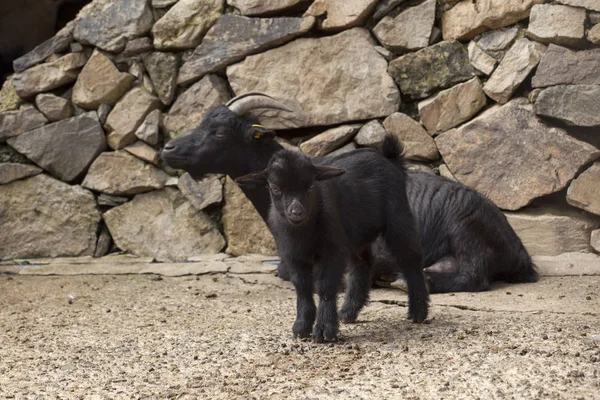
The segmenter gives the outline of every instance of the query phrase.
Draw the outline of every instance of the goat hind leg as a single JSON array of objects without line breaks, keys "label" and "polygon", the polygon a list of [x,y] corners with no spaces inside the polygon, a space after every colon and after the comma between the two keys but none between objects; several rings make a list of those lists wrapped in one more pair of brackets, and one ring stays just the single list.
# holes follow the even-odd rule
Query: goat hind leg
[{"label": "goat hind leg", "polygon": [[350,269],[348,279],[348,285],[345,296],[344,302],[340,311],[340,318],[343,323],[351,323],[355,322],[360,311],[368,301],[371,281],[371,272],[370,267],[371,257],[369,251],[364,251],[360,258],[356,256],[350,261]]}]

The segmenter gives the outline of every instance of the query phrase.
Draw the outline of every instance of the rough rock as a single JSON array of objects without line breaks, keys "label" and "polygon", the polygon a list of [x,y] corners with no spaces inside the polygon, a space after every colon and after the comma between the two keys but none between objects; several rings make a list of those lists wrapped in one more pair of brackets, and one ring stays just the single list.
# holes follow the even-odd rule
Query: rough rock
[{"label": "rough rock", "polygon": [[135,56],[153,51],[153,42],[151,38],[147,37],[143,37],[130,40],[127,43],[124,50],[116,57],[118,58],[127,59]]},{"label": "rough rock", "polygon": [[108,144],[115,149],[121,148],[135,141],[135,132],[139,126],[150,112],[160,107],[160,100],[143,89],[136,86],[128,92],[119,100],[110,113],[107,118],[105,126],[119,138],[118,142],[118,146],[111,145],[110,139]]},{"label": "rough rock", "polygon": [[143,160],[155,165],[159,165],[160,156],[159,152],[149,145],[142,141],[139,140],[129,145],[124,147],[124,150]]},{"label": "rough rock", "polygon": [[227,240],[227,247],[226,252],[235,256],[251,253],[267,255],[276,255],[277,251],[273,237],[267,226],[258,213],[252,204],[235,182],[228,177],[225,184],[224,191],[225,203],[222,210],[222,219],[225,236]]},{"label": "rough rock", "polygon": [[0,163],[0,185],[8,184],[8,183],[30,177],[38,174],[42,172],[42,169],[38,167],[33,165],[17,163],[12,163],[8,162],[6,163]]},{"label": "rough rock", "polygon": [[436,10],[436,0],[426,0],[422,4],[409,8],[395,17],[386,16],[374,27],[373,33],[381,43],[387,48],[395,52],[402,52],[420,49],[429,46],[432,33],[432,29],[434,25]]},{"label": "rough rock", "polygon": [[26,157],[19,153],[14,149],[10,146],[6,144],[0,144],[0,163],[7,163],[32,164]]},{"label": "rough rock", "polygon": [[307,154],[314,157],[323,156],[337,149],[348,142],[351,141],[362,125],[352,124],[354,125],[344,125],[329,129],[300,144],[300,149]]},{"label": "rough rock", "polygon": [[417,122],[405,114],[397,112],[391,115],[383,121],[383,126],[387,132],[396,135],[404,147],[404,154],[407,159],[421,161],[435,160],[439,158],[439,153],[434,141],[424,128]]},{"label": "rough rock", "polygon": [[452,8],[444,13],[442,19],[442,30],[444,40],[461,40],[470,39],[478,34],[491,29],[495,29],[510,25],[528,17],[531,9],[535,4],[543,3],[546,0],[480,0],[476,1],[461,1]]},{"label": "rough rock", "polygon": [[66,99],[52,94],[40,93],[35,98],[35,103],[37,107],[49,121],[54,122],[71,117],[73,111],[70,102]]},{"label": "rough rock", "polygon": [[236,8],[239,9],[242,15],[250,16],[271,15],[281,12],[294,7],[305,1],[306,0],[227,0],[227,4]]},{"label": "rough rock", "polygon": [[561,46],[550,44],[547,50],[543,55],[532,81],[532,86],[536,88],[565,84],[577,84],[600,85],[600,52],[600,48],[578,51],[573,51]]},{"label": "rough rock", "polygon": [[517,99],[505,105],[492,108],[470,122],[460,127],[440,134],[436,140],[438,148],[450,170],[459,181],[475,189],[489,198],[501,208],[508,210],[516,210],[530,203],[535,198],[563,189],[575,175],[580,167],[600,156],[600,151],[589,144],[574,139],[561,129],[549,128],[540,122],[524,99]]},{"label": "rough rock", "polygon": [[179,66],[179,60],[176,54],[161,52],[154,52],[144,57],[144,66],[149,75],[155,89],[161,101],[165,105],[170,105],[174,98],[177,84],[176,83]]},{"label": "rough rock", "polygon": [[594,26],[588,31],[587,36],[587,40],[592,43],[595,44],[600,44],[600,23]]},{"label": "rough rock", "polygon": [[152,0],[152,7],[157,8],[166,8],[171,6],[179,1],[180,0]]},{"label": "rough rock", "polygon": [[591,167],[586,170],[573,181],[569,187],[567,193],[567,202],[572,205],[594,214],[600,215],[600,162],[596,162]]},{"label": "rough rock", "polygon": [[208,30],[217,20],[223,12],[224,4],[224,0],[180,0],[161,18],[156,22],[152,28],[155,48],[160,50],[175,49],[184,49],[193,48],[199,45],[203,37]]},{"label": "rough rock", "polygon": [[100,217],[93,194],[78,186],[72,186],[54,179],[44,174],[40,174],[27,179],[0,186],[0,244],[0,259],[92,255],[96,244],[96,233]]},{"label": "rough rock", "polygon": [[425,98],[438,89],[443,89],[470,79],[475,76],[475,71],[469,62],[467,50],[458,41],[445,41],[415,52],[402,56],[389,63],[389,72],[399,86],[402,94],[415,98]]},{"label": "rough rock", "polygon": [[117,151],[113,152],[104,152],[93,162],[82,184],[82,186],[92,190],[118,196],[125,195],[132,195],[163,188],[169,176],[164,172],[149,164],[124,151]]},{"label": "rough rock", "polygon": [[97,198],[98,205],[102,206],[113,207],[126,203],[129,199],[129,198],[121,196],[117,196],[109,195],[104,193],[100,193]]},{"label": "rough rock", "polygon": [[81,52],[84,50],[83,45],[82,45],[78,42],[72,42],[69,44],[69,48],[72,53]]},{"label": "rough rock", "polygon": [[74,21],[73,36],[81,43],[95,46],[101,49],[112,52],[119,52],[123,50],[128,39],[146,35],[152,26],[153,18],[151,9],[148,0],[124,0],[120,1],[106,0],[95,0],[80,11]]},{"label": "rough rock", "polygon": [[600,126],[600,86],[596,85],[559,85],[544,89],[539,93],[534,106],[534,110],[536,114],[543,116],[559,119],[570,125],[583,126]]},{"label": "rough rock", "polygon": [[382,0],[378,2],[378,3],[373,14],[372,19],[374,21],[379,21],[384,17],[388,15],[403,3],[408,0]]},{"label": "rough rock", "polygon": [[365,124],[359,131],[354,139],[356,143],[360,146],[364,146],[376,148],[379,148],[384,139],[386,133],[385,129],[381,123],[377,120],[373,120]]},{"label": "rough rock", "polygon": [[319,28],[325,31],[337,31],[361,25],[372,12],[378,0],[315,0],[311,5],[304,15],[318,18],[318,24]]},{"label": "rough rock", "polygon": [[446,164],[441,164],[438,169],[439,173],[439,175],[448,179],[455,181],[457,181],[449,169]]},{"label": "rough rock", "polygon": [[538,64],[540,60],[540,55],[534,44],[527,39],[520,39],[512,46],[500,63],[485,85],[483,89],[488,96],[498,102],[503,104],[509,101],[512,95],[521,84]]},{"label": "rough rock", "polygon": [[13,61],[13,68],[15,72],[21,72],[33,66],[42,62],[52,54],[64,52],[69,46],[73,39],[73,37],[68,27],[64,27],[51,38],[38,45],[31,51]]},{"label": "rough rock", "polygon": [[198,126],[210,109],[217,105],[224,104],[231,98],[227,87],[227,83],[221,78],[214,75],[207,75],[184,92],[179,95],[164,119],[164,126],[167,132],[173,137],[177,136],[190,130]]},{"label": "rough rock", "polygon": [[586,13],[585,9],[560,5],[538,4],[531,9],[529,24],[527,34],[538,42],[547,44],[552,43],[562,45],[575,45],[579,44],[584,40],[585,32]]},{"label": "rough rock", "polygon": [[50,124],[22,134],[7,141],[9,145],[44,169],[63,181],[70,182],[81,176],[92,162],[106,147],[106,140],[104,132],[98,120],[95,112],[90,112],[82,115]]},{"label": "rough rock", "polygon": [[197,80],[208,73],[218,71],[226,66],[241,60],[248,55],[264,51],[268,49],[286,43],[309,30],[314,25],[314,18],[249,18],[230,14],[226,14],[220,18],[214,26],[208,31],[201,44],[187,60],[182,67],[176,82],[181,85]]},{"label": "rough rock", "polygon": [[479,112],[486,104],[487,100],[483,91],[483,87],[478,77],[471,80],[440,92],[433,97],[420,102],[418,106],[421,122],[426,128],[431,135],[454,127],[468,120]]},{"label": "rough rock", "polygon": [[198,210],[202,210],[207,207],[221,202],[223,198],[223,186],[218,175],[211,175],[197,181],[187,173],[185,173],[180,177],[177,185],[179,189],[192,205]]},{"label": "rough rock", "polygon": [[0,90],[0,112],[9,111],[15,110],[19,108],[23,101],[17,94],[14,87],[12,80],[12,76],[8,76],[5,80]]},{"label": "rough rock", "polygon": [[26,98],[44,92],[52,90],[67,84],[76,80],[79,70],[87,61],[86,56],[82,53],[70,53],[53,62],[45,63],[31,68],[23,72],[13,75],[13,83],[16,93],[22,98]]},{"label": "rough rock", "polygon": [[112,239],[109,232],[107,227],[103,225],[100,230],[97,241],[93,256],[95,258],[103,257],[105,255],[109,252],[112,244]]},{"label": "rough rock", "polygon": [[30,105],[22,105],[19,110],[13,111],[8,111],[0,112],[0,143],[11,137],[17,136],[23,133],[37,128],[47,123],[48,121],[45,116]]},{"label": "rough rock", "polygon": [[506,213],[508,221],[522,241],[525,247],[531,255],[557,255],[567,252],[589,251],[590,245],[590,233],[597,224],[592,220],[584,215],[573,212],[562,212],[545,207],[529,210],[518,213]]},{"label": "rough rock", "polygon": [[515,26],[510,28],[492,31],[484,33],[477,41],[478,46],[486,53],[495,58],[496,60],[501,61],[504,56],[505,52],[515,41],[519,35],[520,31],[519,27]]},{"label": "rough rock", "polygon": [[98,108],[97,112],[100,123],[103,125],[105,124],[109,114],[113,107],[107,104],[101,104]]},{"label": "rough rock", "polygon": [[103,214],[104,219],[116,245],[121,249],[139,256],[148,256],[164,262],[175,261],[184,261],[189,257],[207,253],[218,253],[225,245],[225,241],[212,220],[204,213],[195,209],[180,192],[172,188],[166,188],[159,191],[138,195],[132,201],[112,209]]},{"label": "rough rock", "polygon": [[135,133],[136,137],[150,145],[154,145],[158,144],[160,127],[162,116],[161,112],[157,109],[148,114],[142,123],[138,128]]},{"label": "rough rock", "polygon": [[497,61],[494,57],[491,56],[486,53],[479,47],[475,41],[470,41],[468,48],[468,54],[469,60],[472,66],[478,71],[484,74],[489,76],[493,71],[496,65]]},{"label": "rough rock", "polygon": [[592,231],[591,235],[591,239],[590,243],[592,247],[596,252],[600,253],[600,229]]},{"label": "rough rock", "polygon": [[588,14],[588,18],[589,22],[593,25],[600,24],[600,12],[589,12]]},{"label": "rough rock", "polygon": [[306,117],[299,121],[283,121],[280,112],[273,118],[259,117],[262,124],[272,129],[298,126],[332,125],[349,121],[370,119],[388,115],[397,110],[400,100],[398,90],[387,72],[387,62],[374,48],[368,31],[360,28],[354,28],[333,36],[296,40],[283,46],[260,54],[249,56],[243,62],[227,67],[227,73],[231,86],[236,94],[259,91],[281,99],[294,110]]},{"label": "rough rock", "polygon": [[96,109],[102,104],[113,105],[130,88],[134,81],[134,77],[127,73],[120,72],[110,60],[109,58],[99,51],[95,50],[79,75],[73,89],[72,99],[73,103],[85,109]]},{"label": "rough rock", "polygon": [[596,0],[555,0],[559,3],[575,7],[580,7],[585,8],[589,10],[596,11],[600,11],[600,3]]},{"label": "rough rock", "polygon": [[332,152],[328,154],[331,157],[346,153],[357,149],[358,147],[355,142],[351,142],[347,144]]}]

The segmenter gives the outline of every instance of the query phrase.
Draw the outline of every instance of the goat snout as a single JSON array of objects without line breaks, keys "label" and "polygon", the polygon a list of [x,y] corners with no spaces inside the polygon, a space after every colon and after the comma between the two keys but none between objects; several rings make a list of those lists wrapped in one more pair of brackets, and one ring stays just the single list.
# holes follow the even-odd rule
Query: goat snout
[{"label": "goat snout", "polygon": [[292,222],[296,223],[300,223],[305,218],[306,214],[304,208],[301,203],[296,200],[294,200],[290,205],[288,209],[288,217]]}]

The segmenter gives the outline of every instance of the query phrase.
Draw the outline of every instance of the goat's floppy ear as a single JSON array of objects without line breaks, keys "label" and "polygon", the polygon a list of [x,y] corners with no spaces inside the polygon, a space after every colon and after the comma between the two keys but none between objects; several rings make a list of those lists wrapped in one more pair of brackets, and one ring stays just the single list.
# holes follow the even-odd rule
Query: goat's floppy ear
[{"label": "goat's floppy ear", "polygon": [[341,175],[347,172],[343,169],[332,167],[320,165],[316,165],[315,167],[317,172],[315,179],[318,180],[325,180],[333,178]]},{"label": "goat's floppy ear", "polygon": [[250,132],[250,136],[254,139],[258,139],[266,137],[275,137],[276,135],[275,131],[269,129],[259,124],[253,124],[251,127]]},{"label": "goat's floppy ear", "polygon": [[241,185],[252,184],[262,184],[267,185],[267,169],[259,172],[252,173],[236,178],[235,182]]}]

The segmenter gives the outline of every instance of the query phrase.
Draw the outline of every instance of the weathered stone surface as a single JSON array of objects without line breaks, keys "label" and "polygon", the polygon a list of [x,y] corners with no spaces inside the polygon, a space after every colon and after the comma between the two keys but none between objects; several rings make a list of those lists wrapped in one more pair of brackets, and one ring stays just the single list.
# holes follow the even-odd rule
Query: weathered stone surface
[{"label": "weathered stone surface", "polygon": [[468,54],[469,60],[472,66],[478,71],[486,75],[490,75],[493,71],[497,63],[496,59],[486,53],[479,47],[475,41],[470,41],[468,48]]},{"label": "weathered stone surface", "polygon": [[438,148],[450,170],[459,181],[474,188],[489,198],[502,209],[515,210],[527,205],[535,198],[563,189],[575,175],[580,167],[600,156],[600,151],[589,144],[574,139],[558,128],[548,128],[538,120],[525,100],[517,99],[505,105],[492,108],[470,122],[458,128],[440,134],[436,140]]},{"label": "weathered stone surface", "polygon": [[444,13],[442,19],[442,30],[444,40],[459,40],[470,39],[478,34],[490,29],[494,29],[510,25],[528,17],[531,9],[533,5],[542,3],[546,0],[480,0],[476,1],[461,1],[452,8]]},{"label": "weathered stone surface", "polygon": [[13,84],[16,92],[20,97],[25,98],[60,87],[74,81],[77,77],[80,68],[85,64],[87,59],[83,53],[70,53],[53,62],[42,64],[29,69],[13,76]]},{"label": "weathered stone surface", "polygon": [[179,66],[179,59],[175,54],[162,52],[154,52],[144,57],[144,66],[150,77],[154,87],[161,101],[165,105],[170,105],[174,98],[176,87],[176,83]]},{"label": "weathered stone surface", "polygon": [[303,16],[312,16],[318,19],[319,28],[325,31],[334,31],[359,26],[369,15],[377,3],[377,0],[315,0]]},{"label": "weathered stone surface", "polygon": [[600,229],[592,231],[591,235],[591,239],[590,243],[592,247],[595,251],[600,253]]},{"label": "weathered stone surface", "polygon": [[105,193],[100,193],[97,198],[98,205],[103,206],[114,207],[125,203],[130,200],[129,199],[128,197],[109,195]]},{"label": "weathered stone surface", "polygon": [[155,8],[165,8],[171,6],[179,1],[180,0],[152,0],[152,6]]},{"label": "weathered stone surface", "polygon": [[436,0],[427,0],[419,5],[409,8],[395,17],[386,16],[373,28],[373,33],[382,44],[387,48],[395,52],[407,51],[420,49],[426,47],[430,44],[430,40],[435,19],[436,7]]},{"label": "weathered stone surface", "polygon": [[72,42],[69,44],[69,48],[72,53],[81,52],[84,50],[83,45],[82,45],[78,42]]},{"label": "weathered stone surface", "polygon": [[153,51],[153,42],[151,38],[147,37],[143,37],[130,40],[127,43],[124,50],[116,57],[126,59],[138,55],[146,53]]},{"label": "weathered stone surface", "polygon": [[251,253],[267,255],[276,255],[277,251],[273,237],[267,226],[254,207],[234,181],[227,177],[224,190],[225,203],[222,210],[223,214],[222,219],[225,236],[227,240],[227,247],[226,252],[235,256]]},{"label": "weathered stone surface", "polygon": [[148,0],[124,0],[120,1],[106,0],[95,0],[81,10],[74,21],[73,36],[81,43],[95,46],[106,51],[119,52],[123,50],[128,39],[143,36],[149,31],[153,23],[152,12]]},{"label": "weathered stone surface", "polygon": [[588,31],[587,36],[587,40],[592,43],[595,44],[600,44],[600,23],[594,26]]},{"label": "weathered stone surface", "polygon": [[469,81],[440,92],[435,96],[420,102],[418,106],[421,122],[426,128],[431,135],[454,127],[468,120],[479,112],[486,104],[487,100],[483,91],[483,87],[479,78],[474,78]]},{"label": "weathered stone surface", "polygon": [[193,48],[200,44],[203,37],[208,30],[217,20],[223,12],[224,4],[224,0],[180,0],[161,18],[156,22],[152,28],[152,32],[154,37],[154,47],[160,50]]},{"label": "weathered stone surface", "polygon": [[54,122],[71,117],[73,111],[70,103],[67,99],[51,94],[42,93],[36,96],[35,101],[37,107],[49,121]]},{"label": "weathered stone surface", "polygon": [[537,98],[534,106],[534,110],[536,114],[543,116],[559,119],[570,125],[583,126],[600,126],[600,86],[596,85],[560,85],[547,88],[541,91]]},{"label": "weathered stone surface", "polygon": [[7,184],[14,181],[30,177],[38,174],[42,172],[42,169],[36,166],[27,164],[15,163],[0,163],[0,185]]},{"label": "weathered stone surface", "polygon": [[6,259],[32,257],[79,256],[92,255],[96,242],[96,232],[100,218],[92,193],[78,186],[71,186],[43,174],[0,186],[0,244],[0,259]]},{"label": "weathered stone surface", "polygon": [[91,112],[82,115],[50,124],[22,134],[7,141],[11,146],[41,167],[63,181],[70,182],[81,176],[94,159],[106,148],[106,139],[95,112]]},{"label": "weathered stone surface", "polygon": [[220,203],[223,198],[223,186],[220,179],[217,175],[211,175],[206,177],[199,181],[195,181],[187,172],[180,177],[177,185],[179,189],[188,200],[196,209],[201,210],[211,205]]},{"label": "weathered stone surface", "polygon": [[100,123],[103,125],[105,124],[109,114],[113,107],[107,104],[101,104],[98,108],[97,112]]},{"label": "weathered stone surface", "polygon": [[104,152],[97,158],[91,166],[81,186],[83,186],[92,190],[118,196],[123,195],[132,195],[163,188],[168,178],[166,173],[124,151],[117,151],[113,152]]},{"label": "weathered stone surface", "polygon": [[505,54],[505,50],[512,46],[512,45],[519,35],[520,31],[519,27],[515,26],[510,28],[491,31],[484,34],[477,41],[478,46],[485,52],[495,58],[496,60],[501,61]]},{"label": "weathered stone surface", "polygon": [[385,129],[381,123],[377,120],[373,120],[365,124],[359,131],[354,139],[356,143],[360,146],[364,146],[376,148],[379,148],[384,139],[386,133]]},{"label": "weathered stone surface", "polygon": [[64,52],[66,50],[73,39],[73,37],[70,31],[67,27],[65,27],[55,34],[56,35],[37,46],[31,51],[13,61],[13,68],[15,72],[21,72],[33,66],[42,62],[52,54]]},{"label": "weathered stone surface", "polygon": [[391,115],[383,121],[383,126],[387,132],[396,135],[404,147],[404,154],[407,159],[421,161],[435,160],[439,158],[439,154],[435,142],[420,124],[405,114],[398,112]]},{"label": "weathered stone surface", "polygon": [[221,78],[214,75],[207,75],[198,82],[193,85],[178,97],[164,119],[164,126],[166,130],[172,137],[177,136],[190,130],[198,126],[210,109],[217,105],[224,104],[231,98],[227,87],[227,83]]},{"label": "weathered stone surface", "polygon": [[520,39],[510,49],[500,63],[485,85],[483,89],[488,96],[498,102],[503,104],[509,101],[511,96],[532,71],[538,64],[540,60],[540,55],[534,44],[527,39]]},{"label": "weathered stone surface", "polygon": [[596,0],[555,0],[559,3],[572,6],[575,7],[580,7],[595,11],[600,11],[600,3]]},{"label": "weathered stone surface", "polygon": [[600,24],[600,12],[589,12],[588,15],[589,22],[593,25]]},{"label": "weathered stone surface", "polygon": [[26,157],[19,153],[14,149],[10,146],[6,144],[0,144],[0,163],[13,163],[26,164],[30,165],[31,163]]},{"label": "weathered stone surface", "polygon": [[113,105],[131,86],[134,80],[133,76],[127,73],[120,72],[108,58],[104,54],[97,50],[95,50],[79,75],[73,89],[72,99],[73,103],[85,109],[89,110],[98,108],[102,104]]},{"label": "weathered stone surface", "polygon": [[272,15],[296,6],[305,1],[303,0],[227,0],[227,4],[240,10],[241,14],[248,16]]},{"label": "weathered stone surface", "polygon": [[118,142],[123,146],[117,147],[110,146],[113,148],[120,148],[135,141],[135,132],[139,126],[150,112],[160,107],[160,100],[143,89],[136,86],[124,95],[116,104],[108,116],[105,126],[110,130],[115,132],[122,139]]},{"label": "weathered stone surface", "polygon": [[576,45],[582,42],[585,36],[585,29],[586,13],[585,9],[560,5],[538,4],[531,9],[529,24],[527,34],[537,41],[547,44],[552,43],[562,45]]},{"label": "weathered stone surface", "polygon": [[93,257],[96,258],[102,257],[108,253],[111,247],[112,243],[112,239],[109,232],[107,227],[103,225],[100,230],[98,238],[94,252]]},{"label": "weathered stone surface", "polygon": [[207,253],[218,253],[225,245],[225,241],[212,220],[204,213],[195,209],[180,192],[172,188],[166,188],[159,191],[138,195],[131,201],[125,204],[114,208],[102,215],[117,246],[121,249],[137,255],[153,257],[159,261],[184,261],[189,257]]},{"label": "weathered stone surface", "polygon": [[345,125],[329,129],[300,144],[300,149],[304,152],[314,157],[323,156],[337,149],[348,142],[351,141],[361,127],[361,125],[352,124],[354,125]]},{"label": "weathered stone surface", "polygon": [[248,55],[260,52],[287,42],[309,30],[314,23],[314,18],[250,18],[229,14],[222,16],[212,28],[208,31],[201,44],[184,64],[179,73],[177,80],[178,84],[186,84],[200,78],[208,73],[217,71],[233,63],[241,60]]},{"label": "weathered stone surface", "polygon": [[449,169],[446,164],[441,164],[438,169],[439,173],[439,175],[448,179],[455,181],[457,181]]},{"label": "weathered stone surface", "polygon": [[432,46],[400,57],[389,63],[389,72],[399,86],[402,94],[415,98],[423,98],[428,96],[438,89],[443,89],[470,79],[475,76],[475,71],[469,62],[467,50],[458,41],[445,41]]},{"label": "weathered stone surface", "polygon": [[355,142],[351,142],[347,144],[332,152],[328,154],[331,157],[346,153],[357,149],[358,147]]},{"label": "weathered stone surface", "polygon": [[600,85],[600,52],[600,48],[580,51],[573,51],[561,46],[550,44],[547,50],[543,55],[532,81],[532,87],[544,87],[565,84],[579,84]]},{"label": "weathered stone surface", "polygon": [[157,144],[159,139],[159,134],[162,115],[159,109],[153,111],[146,117],[142,123],[138,128],[135,133],[136,137],[145,142],[153,146]]},{"label": "weathered stone surface", "polygon": [[47,123],[48,121],[45,116],[30,105],[23,105],[19,110],[13,111],[8,111],[0,112],[0,143],[11,137],[17,136],[23,133],[37,128]]},{"label": "weathered stone surface", "polygon": [[14,87],[12,80],[12,76],[8,76],[5,80],[0,91],[0,112],[9,111],[15,110],[19,108],[23,101],[17,94]]},{"label": "weathered stone surface", "polygon": [[129,145],[124,147],[124,150],[134,155],[142,160],[150,163],[156,165],[158,165],[160,158],[159,152],[147,144],[139,140]]},{"label": "weathered stone surface", "polygon": [[595,214],[600,215],[600,162],[596,162],[575,179],[571,184],[567,192],[567,200],[569,204]]},{"label": "weathered stone surface", "polygon": [[[259,91],[281,99],[293,109],[306,116],[302,121],[294,122],[295,126],[332,125],[348,121],[370,119],[388,115],[397,110],[400,100],[398,91],[387,71],[387,62],[374,48],[368,31],[360,28],[355,28],[336,35],[315,39],[298,39],[281,47],[248,57],[243,62],[227,67],[227,73],[231,86],[236,94]],[[271,128],[282,128],[291,127],[292,123],[287,126],[278,113],[276,118],[259,117],[262,124]]]},{"label": "weathered stone surface", "polygon": [[520,213],[506,213],[508,221],[522,241],[525,247],[531,255],[557,255],[567,252],[589,251],[590,245],[590,233],[597,224],[588,217],[572,212],[558,212],[550,208],[543,207],[539,209],[528,210]]}]

